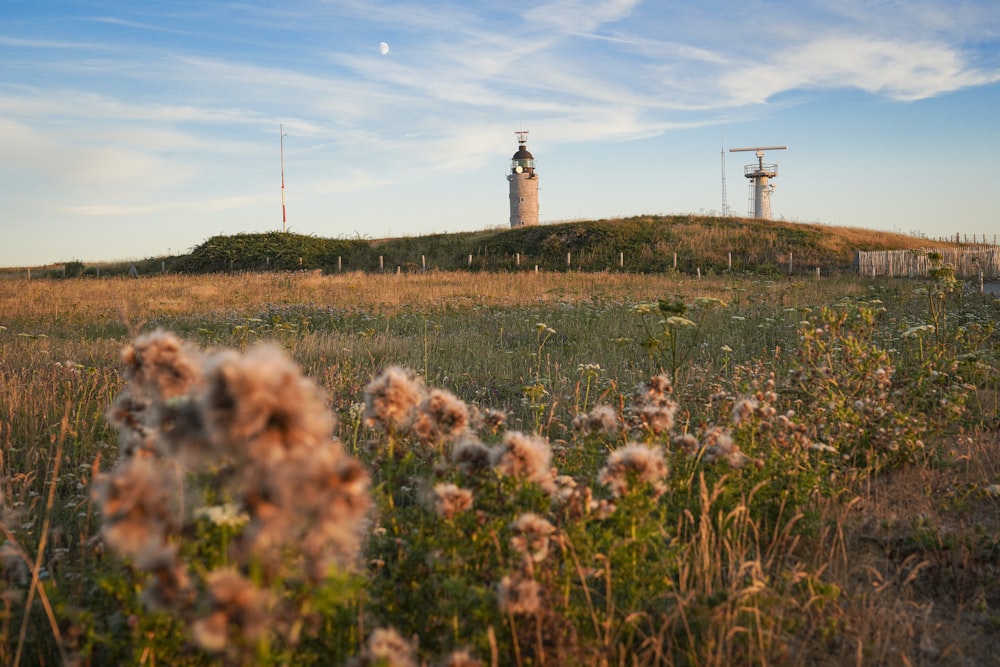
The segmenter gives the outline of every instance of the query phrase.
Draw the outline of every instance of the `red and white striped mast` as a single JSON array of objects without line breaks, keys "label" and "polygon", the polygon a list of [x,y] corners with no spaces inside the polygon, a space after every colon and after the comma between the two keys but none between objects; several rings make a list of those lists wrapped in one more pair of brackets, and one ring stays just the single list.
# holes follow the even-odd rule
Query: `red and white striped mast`
[{"label": "red and white striped mast", "polygon": [[287,222],[286,209],[285,188],[284,170],[283,155],[283,139],[285,135],[283,131],[283,125],[279,124],[280,146],[281,178],[281,190],[282,212],[283,232],[287,232]]}]

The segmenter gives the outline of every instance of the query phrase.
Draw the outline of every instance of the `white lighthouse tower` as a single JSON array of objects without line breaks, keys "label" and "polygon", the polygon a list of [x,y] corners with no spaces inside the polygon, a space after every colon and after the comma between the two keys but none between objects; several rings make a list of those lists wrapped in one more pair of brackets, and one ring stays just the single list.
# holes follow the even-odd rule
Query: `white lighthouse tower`
[{"label": "white lighthouse tower", "polygon": [[531,153],[526,149],[526,143],[528,131],[517,131],[519,148],[512,158],[510,172],[507,177],[509,184],[510,216],[510,227],[531,226],[539,225],[538,210],[538,177],[535,170],[534,159]]}]

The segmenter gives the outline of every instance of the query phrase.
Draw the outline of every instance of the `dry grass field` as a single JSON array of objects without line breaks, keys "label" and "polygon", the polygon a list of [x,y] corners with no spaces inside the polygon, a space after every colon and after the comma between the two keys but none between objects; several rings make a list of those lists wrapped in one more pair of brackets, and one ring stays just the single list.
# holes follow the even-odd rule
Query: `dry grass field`
[{"label": "dry grass field", "polygon": [[574,272],[476,273],[428,271],[401,275],[286,273],[0,281],[0,664],[707,665],[992,665],[1000,624],[1000,309],[997,299],[963,292],[944,270],[925,282]]}]

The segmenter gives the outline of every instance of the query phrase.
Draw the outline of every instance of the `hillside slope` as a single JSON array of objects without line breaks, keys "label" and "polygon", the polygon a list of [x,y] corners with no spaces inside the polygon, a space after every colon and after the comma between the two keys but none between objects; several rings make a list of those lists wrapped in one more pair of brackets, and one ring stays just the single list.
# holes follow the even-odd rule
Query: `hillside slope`
[{"label": "hillside slope", "polygon": [[[656,272],[675,269],[687,273],[747,272],[766,275],[813,272],[818,266],[824,274],[851,272],[857,250],[926,249],[950,245],[939,242],[900,234],[843,227],[755,219],[652,215],[525,227],[383,239],[340,239],[276,232],[211,237],[182,256],[148,258],[135,264],[141,274],[166,271],[192,273],[281,270],[364,271],[465,270],[558,270]],[[73,266],[74,272],[111,274],[128,272],[131,263]],[[62,266],[54,266],[51,273],[62,272]]]}]

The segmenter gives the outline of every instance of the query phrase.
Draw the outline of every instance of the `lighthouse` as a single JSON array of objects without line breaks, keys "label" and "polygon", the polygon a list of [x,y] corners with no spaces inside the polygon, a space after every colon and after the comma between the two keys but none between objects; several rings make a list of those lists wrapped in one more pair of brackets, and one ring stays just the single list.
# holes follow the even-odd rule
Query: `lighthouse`
[{"label": "lighthouse", "polygon": [[519,131],[515,133],[518,139],[518,151],[512,156],[510,172],[506,177],[509,183],[510,227],[531,226],[539,224],[538,213],[539,209],[538,200],[538,179],[532,154],[527,150],[526,145],[528,131]]}]

